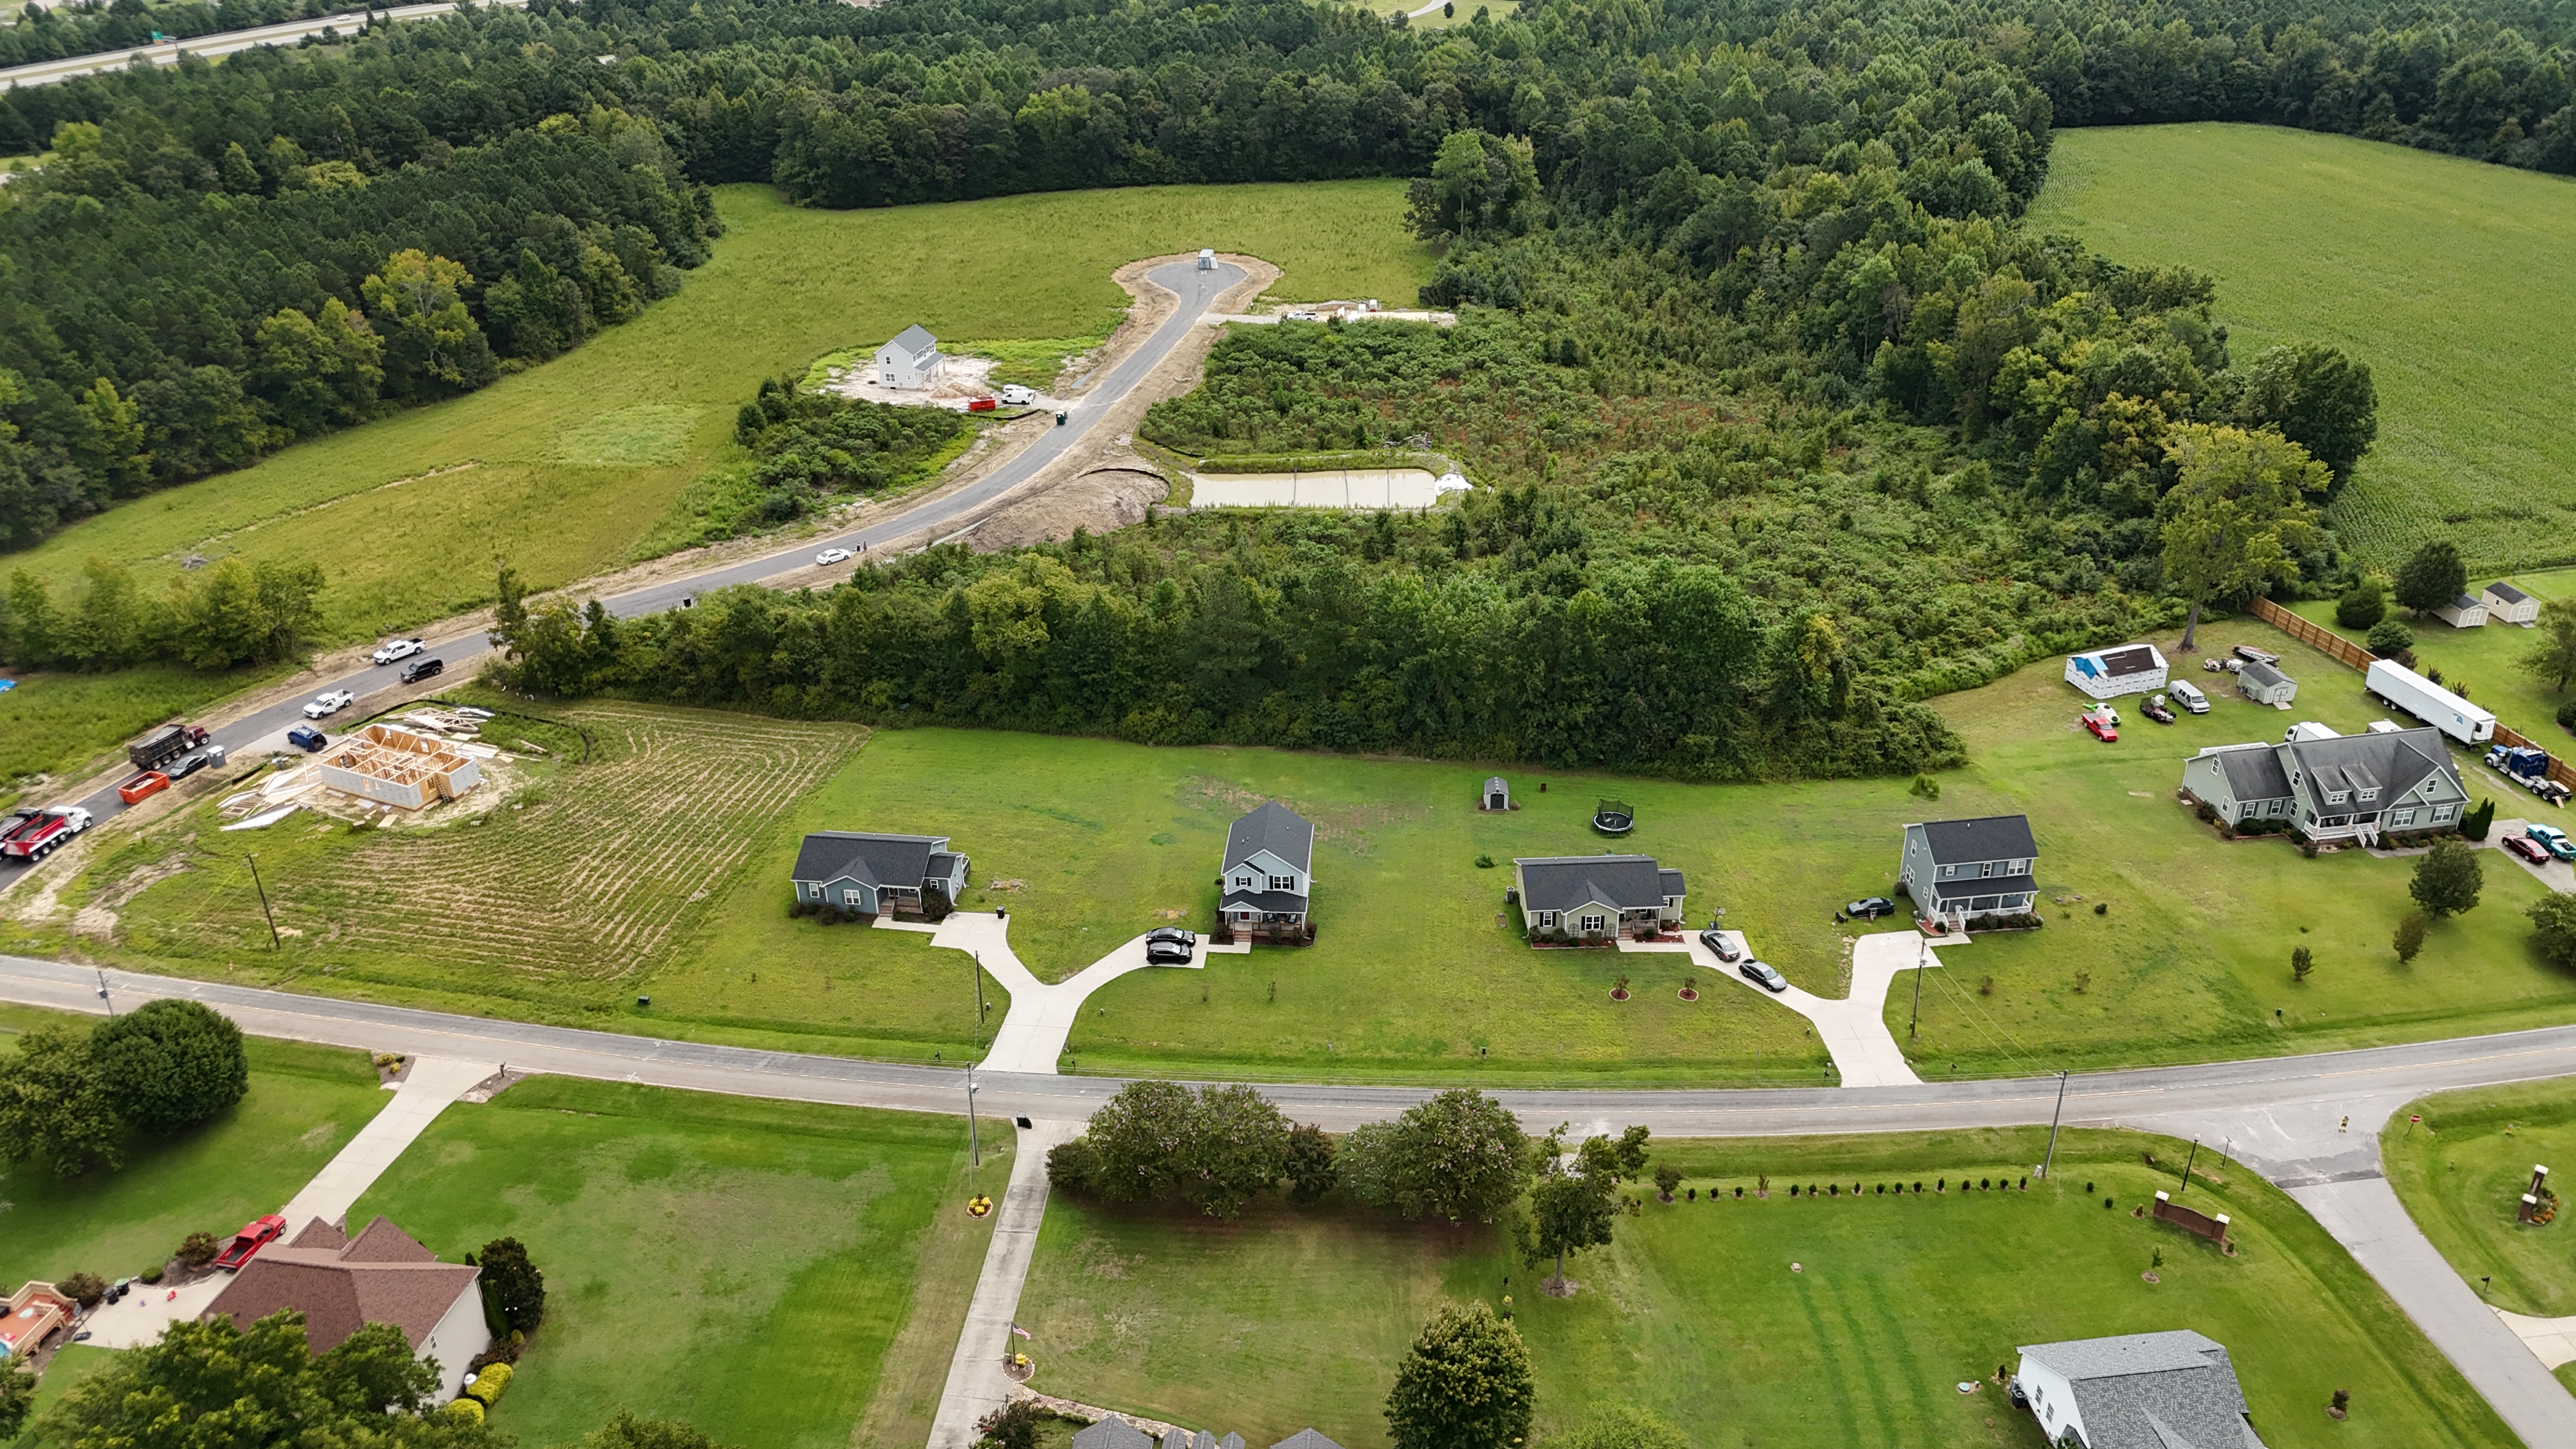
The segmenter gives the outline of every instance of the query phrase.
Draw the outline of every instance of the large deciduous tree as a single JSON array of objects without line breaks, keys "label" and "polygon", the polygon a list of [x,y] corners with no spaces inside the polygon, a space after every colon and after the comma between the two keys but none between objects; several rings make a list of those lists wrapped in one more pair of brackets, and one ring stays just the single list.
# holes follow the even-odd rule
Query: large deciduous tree
[{"label": "large deciduous tree", "polygon": [[1471,1087],[1451,1090],[1407,1111],[1394,1122],[1368,1124],[1346,1137],[1339,1157],[1343,1181],[1352,1196],[1365,1205],[1394,1209],[1407,1217],[1434,1217],[1467,1222],[1493,1219],[1520,1196],[1532,1173],[1525,1136],[1508,1110]]},{"label": "large deciduous tree", "polygon": [[2534,926],[2536,943],[2544,958],[2561,967],[2576,967],[2576,895],[2552,891],[2532,904],[2527,913]]},{"label": "large deciduous tree", "polygon": [[34,1163],[61,1177],[75,1176],[95,1165],[118,1166],[121,1162],[119,1143],[124,1130],[94,1060],[88,1037],[66,1026],[48,1024],[31,1029],[19,1038],[15,1054],[0,1058],[0,1160]]},{"label": "large deciduous tree", "polygon": [[2330,472],[2297,444],[2271,431],[2253,432],[2227,426],[2193,425],[2181,429],[2171,448],[2178,479],[2159,504],[2165,573],[2191,602],[2181,648],[2191,650],[2202,608],[2212,600],[2249,594],[2274,581],[2298,578],[2297,555],[2320,537],[2315,510],[2306,496],[2325,492]]},{"label": "large deciduous tree", "polygon": [[1524,229],[1526,210],[1539,194],[1531,140],[1525,137],[1498,137],[1477,129],[1453,131],[1443,140],[1428,176],[1410,183],[1407,220],[1425,240],[1494,239],[1517,234]]},{"label": "large deciduous tree", "polygon": [[2353,468],[2376,438],[2376,395],[2368,366],[2325,344],[2300,343],[2267,348],[2253,360],[2237,405],[2237,419],[2248,428],[2272,427],[2329,467],[2337,484],[2349,479]]},{"label": "large deciduous tree", "polygon": [[1580,1144],[1570,1165],[1562,1160],[1560,1148],[1567,1127],[1562,1125],[1541,1143],[1541,1165],[1530,1195],[1528,1214],[1515,1221],[1515,1238],[1528,1265],[1534,1267],[1553,1258],[1555,1267],[1547,1289],[1561,1296],[1568,1290],[1563,1272],[1567,1255],[1611,1243],[1615,1221],[1625,1202],[1617,1190],[1622,1180],[1643,1171],[1648,1128],[1633,1125],[1622,1138],[1592,1137]]},{"label": "large deciduous tree", "polygon": [[2419,859],[2409,890],[2412,897],[2424,911],[2437,920],[2475,908],[2483,887],[2483,869],[2474,849],[2461,838],[2446,836],[2435,841],[2429,853]]},{"label": "large deciduous tree", "polygon": [[498,368],[488,343],[463,300],[474,279],[462,264],[415,249],[393,252],[380,272],[366,277],[361,289],[383,338],[383,389],[390,397],[425,400],[470,390],[490,381]]},{"label": "large deciduous tree", "polygon": [[97,1024],[89,1048],[110,1104],[125,1121],[147,1133],[168,1133],[196,1124],[231,1108],[248,1092],[248,1070],[241,1032],[233,1022],[198,1002],[161,999]]},{"label": "large deciduous tree", "polygon": [[2576,677],[2576,595],[2549,600],[2542,605],[2538,617],[2538,637],[2517,663],[2523,671],[2544,682],[2555,692],[2564,692]]},{"label": "large deciduous tree", "polygon": [[1481,1301],[1468,1307],[1444,1306],[1427,1324],[1399,1366],[1385,1411],[1395,1449],[1511,1449],[1527,1438],[1534,1405],[1534,1382],[1527,1352],[1515,1328]]},{"label": "large deciduous tree", "polygon": [[1085,1136],[1052,1151],[1049,1160],[1051,1182],[1120,1203],[1175,1197],[1212,1216],[1233,1216],[1249,1198],[1271,1189],[1289,1169],[1291,1127],[1275,1107],[1247,1086],[1222,1086],[1193,1090],[1173,1082],[1132,1082],[1093,1115]]},{"label": "large deciduous tree", "polygon": [[2396,601],[2420,617],[2452,602],[2463,593],[2467,577],[2465,563],[2455,545],[2446,540],[2435,540],[2419,546],[2401,566],[2393,585]]}]

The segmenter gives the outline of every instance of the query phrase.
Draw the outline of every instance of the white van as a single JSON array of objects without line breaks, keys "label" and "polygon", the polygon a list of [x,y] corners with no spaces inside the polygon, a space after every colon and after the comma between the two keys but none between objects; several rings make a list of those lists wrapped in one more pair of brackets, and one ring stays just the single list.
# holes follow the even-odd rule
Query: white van
[{"label": "white van", "polygon": [[2173,680],[2166,685],[2166,691],[2172,701],[2193,714],[2207,714],[2210,709],[2210,702],[2204,693],[2187,681]]},{"label": "white van", "polygon": [[1006,405],[1023,406],[1034,404],[1037,399],[1035,390],[1023,385],[1012,384],[1003,387],[1000,391],[1000,401]]}]

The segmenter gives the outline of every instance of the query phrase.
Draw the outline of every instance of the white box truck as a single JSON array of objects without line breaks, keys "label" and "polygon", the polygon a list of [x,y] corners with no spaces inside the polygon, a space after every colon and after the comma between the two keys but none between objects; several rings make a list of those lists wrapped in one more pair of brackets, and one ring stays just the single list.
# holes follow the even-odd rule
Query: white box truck
[{"label": "white box truck", "polygon": [[2495,716],[2405,667],[2381,658],[2372,662],[2366,673],[2366,692],[2464,744],[2483,744],[2492,738],[2496,723]]}]

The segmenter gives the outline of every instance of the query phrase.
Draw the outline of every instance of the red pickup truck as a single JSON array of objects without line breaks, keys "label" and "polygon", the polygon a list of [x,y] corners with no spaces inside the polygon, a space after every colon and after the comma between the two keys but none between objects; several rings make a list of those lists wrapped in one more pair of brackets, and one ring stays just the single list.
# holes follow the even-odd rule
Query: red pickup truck
[{"label": "red pickup truck", "polygon": [[286,1224],[282,1215],[270,1214],[258,1218],[245,1225],[235,1237],[223,1247],[211,1265],[223,1270],[237,1270],[246,1264],[257,1252],[280,1236]]},{"label": "red pickup truck", "polygon": [[94,823],[88,811],[76,807],[59,806],[50,808],[17,810],[0,823],[0,856],[31,861],[40,859],[89,828]]}]

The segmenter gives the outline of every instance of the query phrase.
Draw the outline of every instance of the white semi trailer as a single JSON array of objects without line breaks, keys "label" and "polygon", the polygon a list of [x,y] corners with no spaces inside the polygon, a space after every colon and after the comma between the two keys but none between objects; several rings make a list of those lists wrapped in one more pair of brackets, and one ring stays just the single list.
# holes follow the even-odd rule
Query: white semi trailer
[{"label": "white semi trailer", "polygon": [[2383,658],[2372,662],[2366,673],[2366,692],[2462,743],[2476,745],[2491,741],[2496,725],[2495,716],[2411,670]]}]

